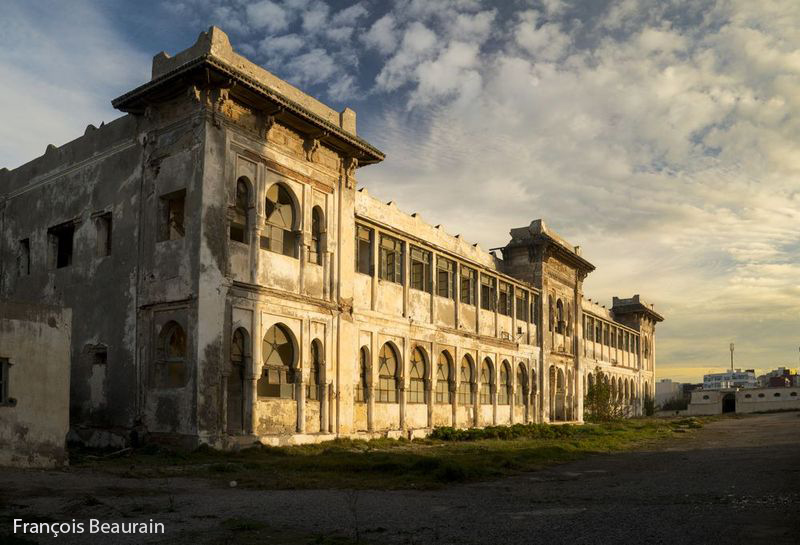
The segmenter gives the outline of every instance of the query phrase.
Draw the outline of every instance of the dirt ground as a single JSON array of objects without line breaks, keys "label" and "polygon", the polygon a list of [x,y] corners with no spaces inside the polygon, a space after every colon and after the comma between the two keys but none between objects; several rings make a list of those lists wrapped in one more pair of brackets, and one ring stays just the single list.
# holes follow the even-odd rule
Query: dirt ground
[{"label": "dirt ground", "polygon": [[[659,444],[659,449],[598,456],[503,480],[455,486],[433,491],[248,490],[228,487],[197,479],[131,479],[77,468],[65,471],[0,470],[0,543],[119,544],[158,543],[203,545],[215,543],[326,544],[371,543],[421,544],[478,543],[482,544],[581,543],[726,543],[800,544],[800,412],[722,419]],[[12,534],[14,517],[27,522],[87,522],[91,517],[106,522],[162,522],[166,530],[165,535],[115,535],[63,534],[58,537]]]}]

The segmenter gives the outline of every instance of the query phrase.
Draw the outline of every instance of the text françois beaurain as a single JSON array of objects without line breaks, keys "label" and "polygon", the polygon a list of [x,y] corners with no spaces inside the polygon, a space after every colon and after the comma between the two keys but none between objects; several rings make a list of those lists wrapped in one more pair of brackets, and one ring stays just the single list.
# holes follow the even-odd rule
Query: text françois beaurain
[{"label": "text fran\u00e7ois beaurain", "polygon": [[79,522],[74,519],[70,522],[38,522],[28,523],[20,519],[14,519],[14,533],[29,534],[50,534],[57,538],[59,534],[82,534],[86,533],[95,534],[165,534],[165,527],[163,523],[155,522],[151,519],[147,522],[102,522],[97,519],[89,519],[88,523]]}]

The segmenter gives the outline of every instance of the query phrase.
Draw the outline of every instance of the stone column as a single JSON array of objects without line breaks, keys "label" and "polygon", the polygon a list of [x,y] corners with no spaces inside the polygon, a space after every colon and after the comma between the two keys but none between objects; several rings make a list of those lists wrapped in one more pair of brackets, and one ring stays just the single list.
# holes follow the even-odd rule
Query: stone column
[{"label": "stone column", "polygon": [[477,378],[478,374],[477,364],[474,370],[473,369],[476,378],[470,384],[471,394],[473,409],[473,426],[477,428],[480,424],[480,403]]},{"label": "stone column", "polygon": [[320,412],[320,433],[327,433],[329,428],[329,415],[328,411],[329,389],[331,385],[326,380],[318,385],[319,391],[318,398],[319,396]]},{"label": "stone column", "polygon": [[297,403],[296,402],[297,410],[297,432],[301,434],[305,433],[305,398],[306,400],[305,391],[305,381],[303,375],[305,369],[298,369],[295,379],[295,392]]},{"label": "stone column", "polygon": [[262,373],[262,363],[263,359],[262,350],[262,329],[260,308],[257,305],[254,310],[251,343],[252,360],[247,373],[247,383],[249,386],[248,391],[245,395],[247,399],[247,405],[249,408],[249,415],[247,427],[249,434],[257,434],[258,426],[258,406],[257,383]]},{"label": "stone column", "polygon": [[323,299],[328,300],[332,300],[331,293],[331,281],[330,266],[332,255],[331,257],[331,252],[324,251],[322,255],[322,263],[323,273],[322,277],[323,287]]},{"label": "stone column", "polygon": [[[367,377],[368,390],[366,394],[367,408],[367,428],[368,432],[374,432],[374,407],[375,403],[374,394],[374,384],[378,369],[376,364],[377,358],[377,334],[370,334],[370,348]],[[374,277],[372,282],[375,282]]]},{"label": "stone column", "polygon": [[[221,411],[221,435],[227,435],[229,431],[228,428],[228,382],[229,378],[227,370],[221,374],[221,393],[220,397],[222,410]],[[229,365],[225,367],[229,369]]]}]

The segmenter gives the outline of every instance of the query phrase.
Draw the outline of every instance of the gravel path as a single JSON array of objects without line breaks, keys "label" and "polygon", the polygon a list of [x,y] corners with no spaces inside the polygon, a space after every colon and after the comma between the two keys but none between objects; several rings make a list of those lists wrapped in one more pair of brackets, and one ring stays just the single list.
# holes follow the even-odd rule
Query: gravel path
[{"label": "gravel path", "polygon": [[[716,421],[700,430],[664,443],[660,451],[641,451],[599,456],[504,480],[451,487],[433,491],[259,491],[215,487],[206,481],[186,479],[144,480],[126,479],[80,470],[61,472],[3,470],[0,476],[1,504],[6,511],[0,532],[11,532],[9,516],[33,520],[80,521],[96,518],[105,521],[157,521],[166,524],[165,536],[99,536],[63,534],[57,538],[26,535],[31,543],[160,543],[201,545],[207,543],[305,543],[322,535],[353,543],[356,528],[362,543],[431,544],[634,543],[638,544],[675,543],[800,543],[800,413],[782,413]],[[223,528],[223,521],[231,518],[263,522],[267,527],[237,533]]]}]

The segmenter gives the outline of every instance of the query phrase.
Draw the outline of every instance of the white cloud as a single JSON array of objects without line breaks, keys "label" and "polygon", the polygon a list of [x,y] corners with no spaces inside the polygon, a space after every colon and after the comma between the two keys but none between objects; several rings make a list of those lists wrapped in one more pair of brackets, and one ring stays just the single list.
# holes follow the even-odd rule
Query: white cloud
[{"label": "white cloud", "polygon": [[386,63],[376,79],[377,87],[385,91],[393,91],[409,81],[414,79],[416,66],[421,62],[434,53],[437,42],[436,35],[424,25],[418,22],[414,22],[405,30],[400,48],[395,53]]},{"label": "white cloud", "polygon": [[292,74],[292,79],[296,81],[301,85],[315,84],[326,81],[336,72],[336,66],[332,58],[323,49],[317,48],[308,52],[290,59],[287,65]]},{"label": "white cloud", "polygon": [[89,3],[77,1],[64,6],[54,5],[49,8],[49,16],[44,18],[34,5],[9,3],[3,6],[3,19],[0,23],[0,70],[4,78],[0,90],[0,139],[0,167],[13,168],[42,154],[47,144],[61,145],[82,135],[88,123],[96,125],[123,115],[110,106],[111,99],[149,80],[151,51],[144,53],[130,46],[124,37],[114,32],[108,19]]},{"label": "white cloud", "polygon": [[565,55],[569,48],[571,42],[570,37],[563,33],[560,25],[556,23],[546,23],[537,27],[539,20],[538,12],[531,10],[520,14],[520,21],[515,30],[514,36],[517,44],[537,60],[550,61],[556,61]]},{"label": "white cloud", "polygon": [[[597,36],[577,35],[567,22],[554,16],[562,9],[553,5],[546,19],[533,10],[520,14],[504,47],[490,52],[476,45],[460,47],[437,32],[422,50],[409,51],[406,38],[384,66],[375,87],[390,91],[409,85],[403,96],[412,110],[390,109],[376,130],[377,144],[390,152],[384,166],[361,176],[370,190],[487,247],[505,244],[507,230],[541,216],[576,245],[599,267],[587,280],[586,295],[604,300],[637,292],[656,302],[668,320],[660,326],[662,376],[686,363],[713,365],[717,348],[735,338],[742,346],[742,365],[767,366],[796,341],[775,334],[767,345],[753,330],[753,322],[769,324],[776,330],[797,330],[800,313],[797,279],[800,267],[800,151],[800,96],[796,91],[800,78],[800,4],[789,2],[720,2],[698,19],[666,21],[667,3],[618,2],[598,18]],[[465,101],[459,89],[470,89]]]},{"label": "white cloud", "polygon": [[261,0],[253,4],[248,4],[246,10],[248,23],[255,29],[263,29],[270,33],[278,32],[286,29],[289,24],[289,19],[286,10],[278,4],[269,0]]},{"label": "white cloud", "polygon": [[358,22],[359,20],[368,15],[367,9],[359,3],[357,3],[336,13],[331,20],[332,25],[337,26],[352,26]]},{"label": "white cloud", "polygon": [[267,37],[259,44],[259,52],[267,57],[273,56],[284,57],[288,55],[293,55],[302,49],[306,42],[298,34],[289,34],[275,37]]},{"label": "white cloud", "polygon": [[327,22],[329,10],[328,5],[317,1],[312,8],[303,12],[302,17],[302,26],[304,31],[309,33],[319,31]]},{"label": "white cloud", "polygon": [[397,35],[395,19],[391,13],[385,15],[374,22],[370,29],[364,34],[363,41],[369,47],[377,49],[381,54],[386,55],[394,51],[398,44],[399,40]]}]

